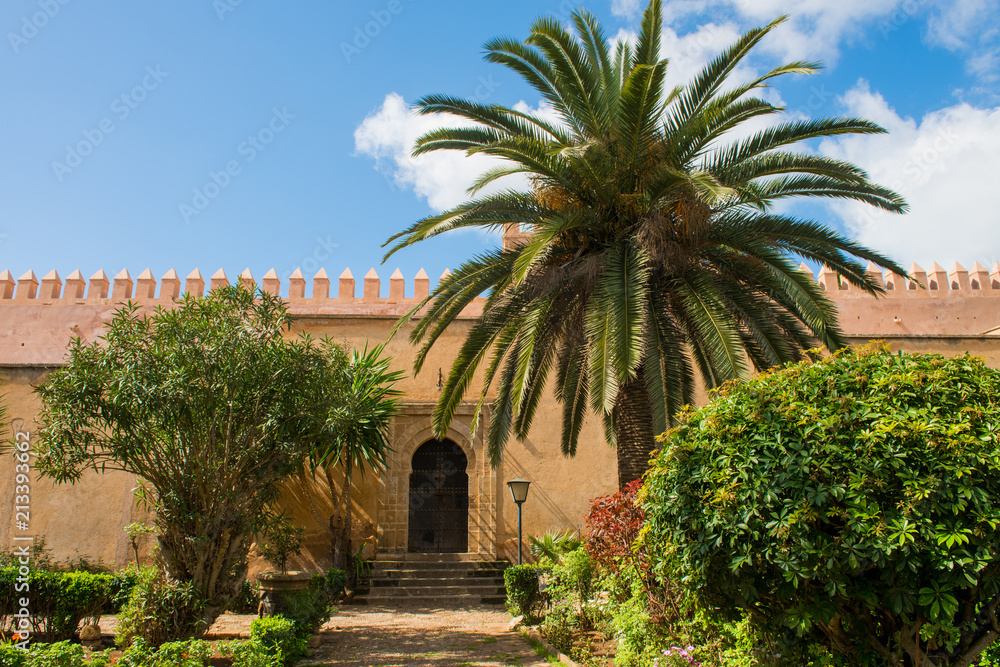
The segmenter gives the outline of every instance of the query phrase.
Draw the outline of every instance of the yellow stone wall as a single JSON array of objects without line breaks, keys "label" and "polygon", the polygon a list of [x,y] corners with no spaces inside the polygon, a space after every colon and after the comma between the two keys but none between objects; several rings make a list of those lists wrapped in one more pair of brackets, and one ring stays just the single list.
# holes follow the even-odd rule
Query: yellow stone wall
[{"label": "yellow stone wall", "polygon": [[[615,453],[605,444],[597,419],[587,422],[576,458],[564,458],[559,451],[561,411],[549,393],[540,407],[529,437],[523,442],[510,441],[501,465],[494,470],[488,463],[482,441],[482,425],[474,434],[470,429],[472,404],[460,408],[449,435],[466,453],[470,483],[469,550],[485,558],[516,557],[516,508],[503,484],[517,476],[533,481],[524,511],[525,534],[580,528],[591,498],[615,491],[617,476]],[[64,281],[53,271],[40,281],[30,272],[16,281],[6,272],[0,273],[0,364],[10,419],[33,434],[39,403],[32,390],[50,369],[60,366],[68,342],[75,336],[96,341],[120,302],[130,298],[147,309],[170,304],[181,291],[181,281],[172,270],[157,283],[147,270],[135,281],[124,271],[111,281],[101,271],[87,282],[75,272]],[[956,265],[949,274],[935,264],[929,272],[910,270],[933,290],[913,289],[897,276],[877,274],[891,289],[882,300],[840,287],[834,275],[822,270],[816,279],[838,306],[842,326],[853,344],[884,337],[894,349],[955,355],[970,352],[985,357],[991,365],[1000,367],[1000,265],[990,272],[977,265],[970,272]],[[431,438],[431,412],[438,395],[439,371],[446,375],[451,362],[482,302],[477,300],[442,337],[417,376],[411,372],[415,352],[404,329],[387,343],[386,352],[406,375],[399,387],[405,394],[402,412],[393,425],[393,455],[387,472],[356,477],[353,493],[355,511],[354,544],[367,541],[367,554],[405,550],[410,463],[415,449]],[[58,558],[85,557],[119,565],[131,560],[131,548],[122,527],[147,516],[132,498],[137,480],[121,472],[85,475],[78,484],[57,486],[42,478],[34,481],[31,494],[31,533],[43,536]],[[386,342],[396,319],[429,291],[429,280],[422,271],[408,286],[398,271],[390,278],[387,292],[373,270],[364,277],[362,295],[357,297],[353,275],[346,271],[339,277],[336,296],[330,296],[330,281],[321,270],[306,296],[306,282],[297,271],[291,279],[286,300],[296,320],[294,332],[329,337],[356,348]],[[321,524],[333,513],[325,478],[315,482],[289,481],[282,501],[307,531],[306,552],[298,564],[310,570],[328,566],[329,536]],[[13,508],[15,494],[13,459],[0,459],[0,507]],[[199,294],[230,281],[219,271],[207,283],[196,270],[187,277],[183,291]],[[11,545],[15,532],[12,518],[0,524],[0,545]],[[282,288],[272,271],[261,281],[261,288],[276,294]],[[237,279],[244,284],[255,282],[247,271]],[[336,488],[343,483],[341,471],[333,471]],[[265,566],[257,558],[251,567],[255,571]]]}]

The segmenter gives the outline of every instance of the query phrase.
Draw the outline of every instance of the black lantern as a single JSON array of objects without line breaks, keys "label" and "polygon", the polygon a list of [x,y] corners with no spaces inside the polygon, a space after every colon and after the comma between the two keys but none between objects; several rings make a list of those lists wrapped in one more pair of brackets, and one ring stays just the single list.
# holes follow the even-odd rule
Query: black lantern
[{"label": "black lantern", "polygon": [[518,564],[522,565],[522,505],[526,500],[528,493],[530,482],[519,478],[508,482],[507,484],[513,500],[516,504],[518,509]]}]

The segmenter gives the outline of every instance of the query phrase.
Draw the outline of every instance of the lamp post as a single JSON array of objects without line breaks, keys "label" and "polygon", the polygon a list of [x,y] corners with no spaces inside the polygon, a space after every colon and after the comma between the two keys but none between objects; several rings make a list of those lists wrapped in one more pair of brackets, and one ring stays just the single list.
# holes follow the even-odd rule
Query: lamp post
[{"label": "lamp post", "polygon": [[514,502],[516,503],[518,511],[518,565],[522,565],[522,505],[526,500],[530,483],[529,481],[521,479],[516,479],[508,482],[507,484]]}]

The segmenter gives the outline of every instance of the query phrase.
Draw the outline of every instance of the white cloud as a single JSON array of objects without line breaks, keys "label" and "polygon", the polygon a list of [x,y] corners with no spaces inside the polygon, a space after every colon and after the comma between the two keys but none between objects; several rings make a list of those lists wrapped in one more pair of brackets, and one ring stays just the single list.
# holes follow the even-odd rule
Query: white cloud
[{"label": "white cloud", "polygon": [[[467,191],[477,178],[487,170],[500,164],[499,160],[481,155],[467,156],[461,151],[439,151],[415,157],[410,154],[417,139],[427,132],[443,127],[471,127],[474,123],[446,115],[421,116],[414,112],[398,93],[389,93],[381,106],[369,115],[355,130],[355,148],[358,153],[374,158],[376,168],[399,187],[411,189],[434,210],[443,211],[461,204],[469,198]],[[508,188],[518,189],[526,187],[527,180],[515,175],[493,184],[485,193]],[[535,109],[522,101],[513,107],[527,113],[533,113],[552,122],[558,122],[552,110],[544,106]]]},{"label": "white cloud", "polygon": [[[977,76],[989,80],[995,77],[1000,62],[1000,5],[994,0],[674,0],[664,4],[664,22],[673,29],[691,22],[723,21],[725,25],[735,25],[741,32],[750,27],[762,25],[783,14],[789,14],[789,21],[765,40],[761,48],[784,60],[821,60],[831,67],[836,63],[842,47],[865,35],[873,39],[885,39],[913,19],[927,20],[926,41],[960,53],[966,58],[968,70]],[[612,13],[634,20],[641,10],[638,0],[612,0]]]},{"label": "white cloud", "polygon": [[902,193],[911,206],[911,212],[901,216],[881,213],[862,205],[839,203],[831,205],[850,232],[862,243],[888,254],[905,265],[914,260],[925,267],[934,260],[947,267],[956,260],[967,267],[975,260],[988,266],[1000,256],[1000,217],[994,203],[996,156],[1000,154],[1000,108],[979,108],[963,103],[928,113],[918,120],[899,116],[879,94],[870,90],[866,82],[862,81],[841,99],[852,114],[872,119],[887,128],[889,135],[849,137],[825,140],[820,146],[821,153],[851,161],[868,170],[873,179]]},{"label": "white cloud", "polygon": [[612,10],[613,14],[630,18],[634,18],[639,15],[640,9],[640,5],[639,0],[612,0]]},{"label": "white cloud", "polygon": [[[728,18],[727,25],[737,26],[739,33],[751,26],[764,24],[783,14],[790,14],[790,20],[778,31],[767,38],[761,47],[786,60],[811,59],[819,58],[833,63],[838,56],[841,43],[852,40],[866,22],[889,15],[907,0],[782,0],[676,0],[664,6],[664,19],[667,26],[678,24],[689,19],[704,20],[717,20],[721,15]],[[624,11],[635,3],[613,0],[612,11],[617,14],[630,17],[638,11]]]}]

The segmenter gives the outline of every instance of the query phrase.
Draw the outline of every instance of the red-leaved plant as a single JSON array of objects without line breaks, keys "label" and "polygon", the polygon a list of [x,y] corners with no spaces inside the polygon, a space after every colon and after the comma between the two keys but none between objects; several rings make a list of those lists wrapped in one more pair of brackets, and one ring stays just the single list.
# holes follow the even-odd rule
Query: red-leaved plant
[{"label": "red-leaved plant", "polygon": [[635,550],[633,546],[643,526],[645,518],[642,509],[634,502],[643,482],[640,479],[628,484],[619,492],[594,499],[586,519],[587,533],[584,546],[589,555],[605,570],[612,570],[621,566],[623,562],[635,565],[638,571],[645,573],[648,567],[648,559],[642,550]]}]

